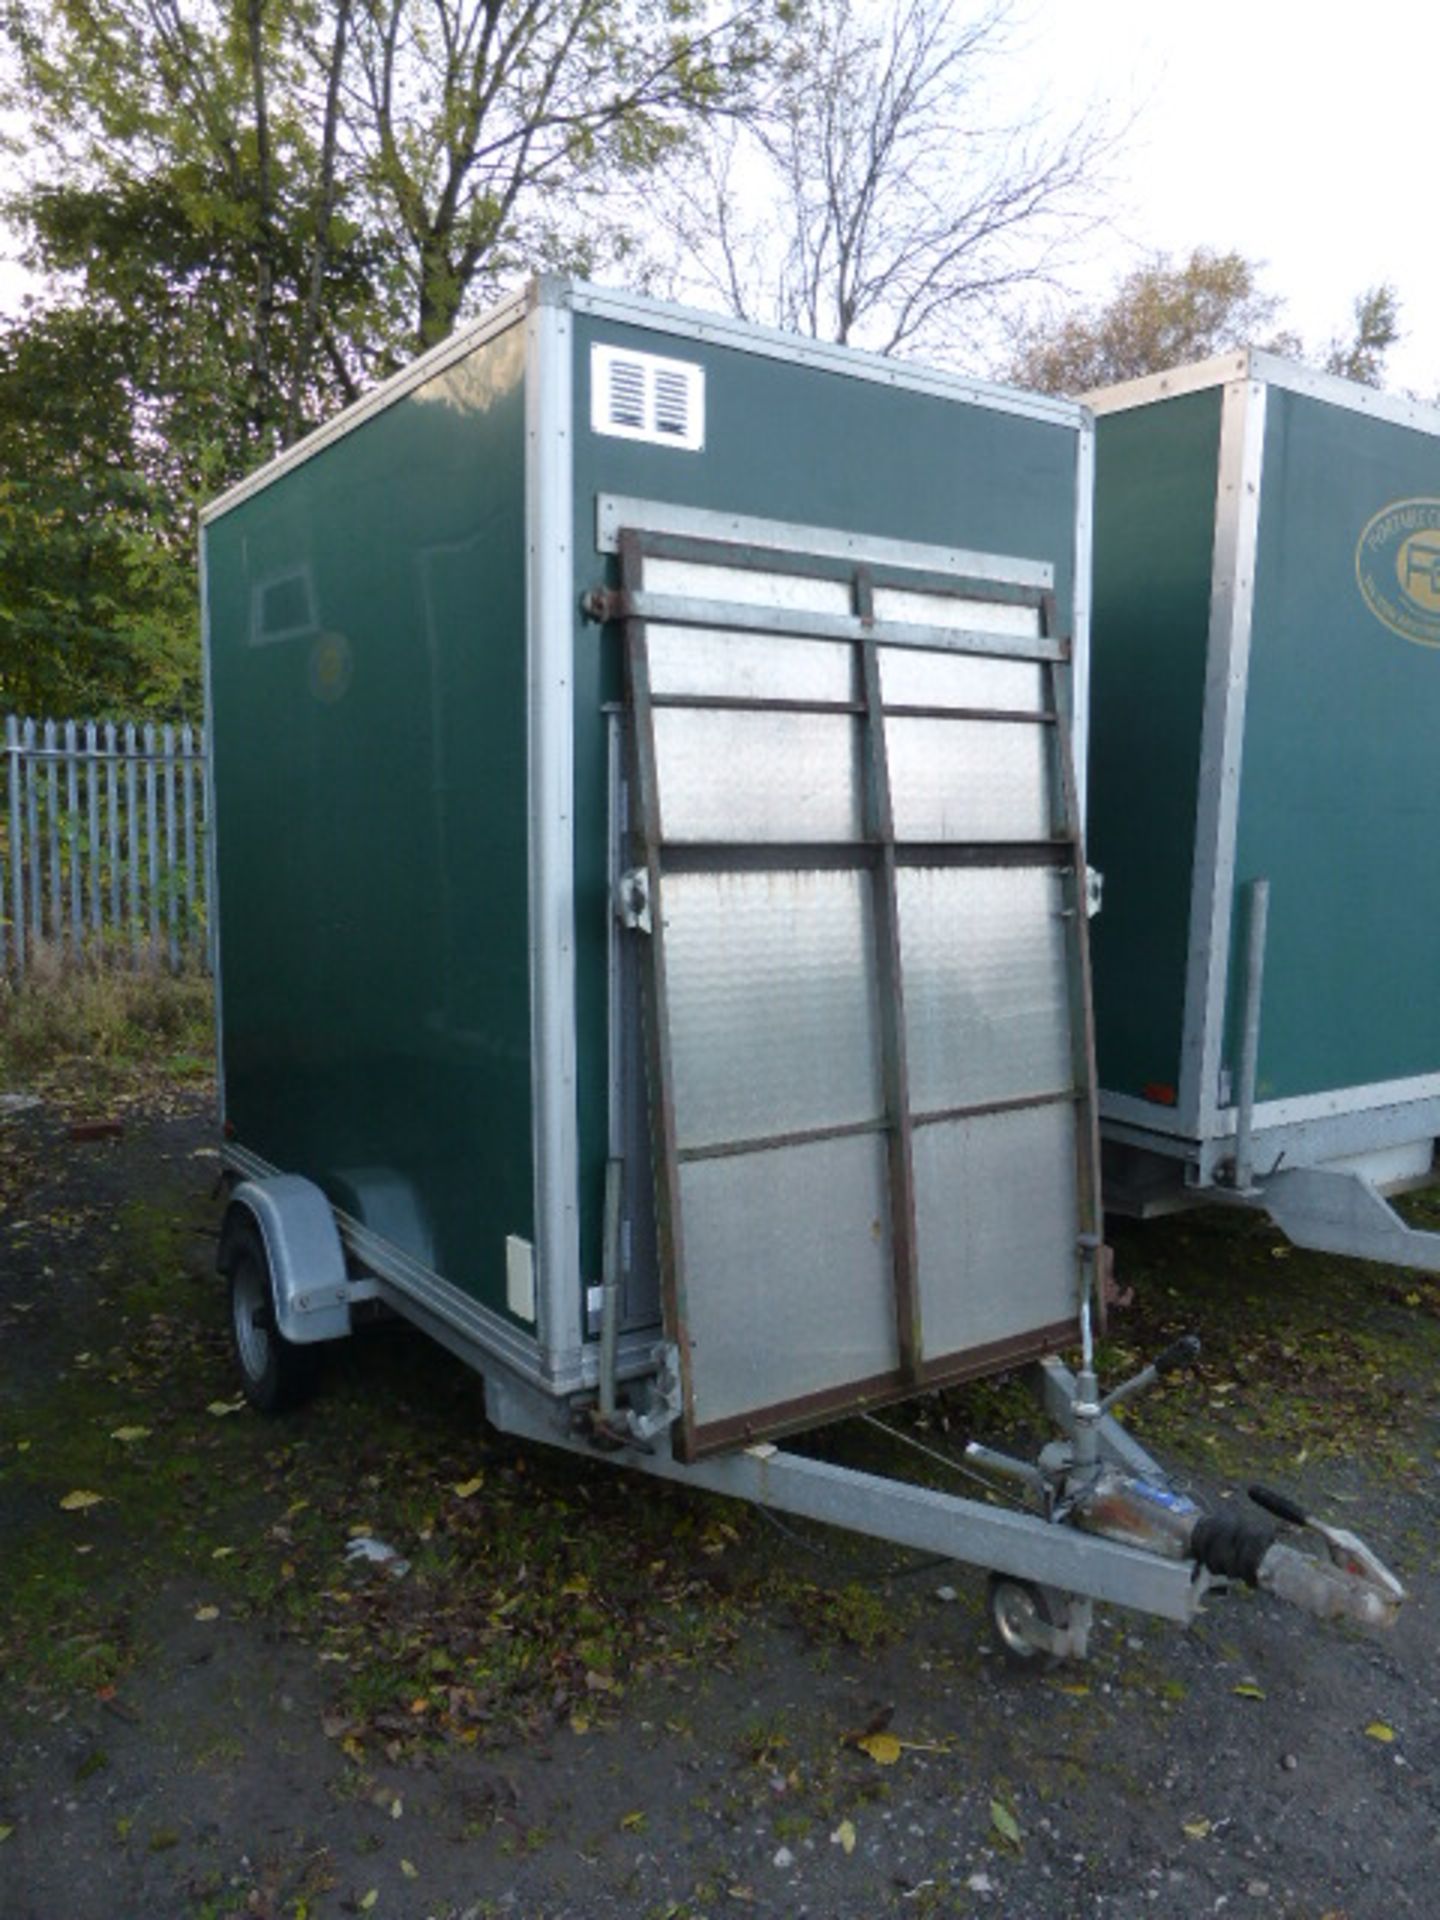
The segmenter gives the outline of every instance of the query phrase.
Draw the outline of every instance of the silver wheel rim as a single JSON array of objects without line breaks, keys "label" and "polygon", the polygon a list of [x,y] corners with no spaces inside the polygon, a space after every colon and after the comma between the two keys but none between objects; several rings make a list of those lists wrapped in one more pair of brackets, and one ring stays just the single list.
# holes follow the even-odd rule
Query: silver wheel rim
[{"label": "silver wheel rim", "polygon": [[1007,1582],[997,1584],[993,1592],[992,1609],[996,1630],[1007,1649],[1017,1658],[1028,1659],[1035,1657],[1040,1650],[1031,1632],[1039,1617],[1033,1597],[1023,1586]]},{"label": "silver wheel rim", "polygon": [[256,1324],[257,1315],[269,1313],[268,1289],[253,1260],[245,1259],[238,1265],[233,1278],[233,1317],[236,1346],[242,1369],[248,1380],[258,1381],[264,1377],[270,1362],[270,1336],[264,1327]]}]

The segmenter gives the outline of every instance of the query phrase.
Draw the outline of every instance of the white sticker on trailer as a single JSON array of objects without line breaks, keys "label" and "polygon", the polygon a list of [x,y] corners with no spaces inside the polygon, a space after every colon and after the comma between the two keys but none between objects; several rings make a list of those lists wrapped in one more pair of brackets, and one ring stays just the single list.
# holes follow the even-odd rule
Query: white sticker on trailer
[{"label": "white sticker on trailer", "polygon": [[512,1314],[533,1323],[536,1317],[535,1298],[534,1258],[533,1245],[523,1238],[511,1235],[506,1238],[506,1259],[507,1307]]}]

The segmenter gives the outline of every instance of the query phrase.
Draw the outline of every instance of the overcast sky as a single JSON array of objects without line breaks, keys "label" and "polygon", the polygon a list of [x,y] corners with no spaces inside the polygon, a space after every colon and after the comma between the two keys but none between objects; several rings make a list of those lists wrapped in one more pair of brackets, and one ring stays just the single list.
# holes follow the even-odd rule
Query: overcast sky
[{"label": "overcast sky", "polygon": [[[1427,235],[1423,209],[1436,170],[1436,38],[1440,15],[1434,0],[1371,0],[1359,12],[1265,0],[1209,0],[1204,6],[1142,0],[1037,0],[1030,32],[1034,62],[1062,101],[1107,92],[1115,109],[1139,114],[1118,172],[1123,229],[1138,246],[1182,254],[1201,243],[1266,261],[1265,285],[1287,300],[1284,322],[1316,344],[1347,328],[1356,294],[1385,279],[1398,288],[1404,338],[1389,359],[1389,382],[1432,395],[1440,388],[1440,252]],[[1097,288],[1104,292],[1125,263],[1118,242],[1115,257],[1095,261]]]},{"label": "overcast sky", "polygon": [[[1389,360],[1389,382],[1430,396],[1440,389],[1440,256],[1426,211],[1435,173],[1436,0],[1372,0],[1357,14],[1268,0],[1209,0],[1204,7],[1167,0],[1030,0],[1026,53],[1011,63],[1012,84],[1051,98],[1062,113],[1104,96],[1118,119],[1136,115],[1117,173],[1117,234],[1100,245],[1078,283],[1101,295],[1150,248],[1183,254],[1196,245],[1232,248],[1266,262],[1265,284],[1288,302],[1282,321],[1317,346],[1347,328],[1355,294],[1383,279],[1398,287],[1405,338]],[[0,302],[14,308],[24,281],[13,268],[0,267]]]}]

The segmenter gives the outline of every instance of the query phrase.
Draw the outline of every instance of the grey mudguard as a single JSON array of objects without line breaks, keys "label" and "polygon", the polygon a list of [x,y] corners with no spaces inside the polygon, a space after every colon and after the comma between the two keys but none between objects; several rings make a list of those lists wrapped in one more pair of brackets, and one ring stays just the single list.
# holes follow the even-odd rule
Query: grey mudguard
[{"label": "grey mudguard", "polygon": [[299,1175],[285,1174],[240,1183],[232,1193],[232,1208],[244,1208],[254,1220],[263,1240],[273,1284],[277,1327],[282,1338],[293,1343],[308,1343],[343,1338],[351,1332],[350,1305],[354,1293],[333,1211],[320,1187]]}]

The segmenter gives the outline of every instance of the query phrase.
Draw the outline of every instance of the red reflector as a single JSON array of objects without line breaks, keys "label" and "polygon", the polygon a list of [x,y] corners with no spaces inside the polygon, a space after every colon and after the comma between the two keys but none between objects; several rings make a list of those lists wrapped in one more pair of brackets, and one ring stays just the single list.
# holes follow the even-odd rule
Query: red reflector
[{"label": "red reflector", "polygon": [[1177,1104],[1178,1096],[1175,1087],[1167,1083],[1147,1083],[1142,1090],[1142,1097],[1149,1102],[1173,1107]]},{"label": "red reflector", "polygon": [[227,1118],[223,1123],[222,1130],[225,1138],[229,1139],[234,1137],[236,1129],[234,1123]]}]

